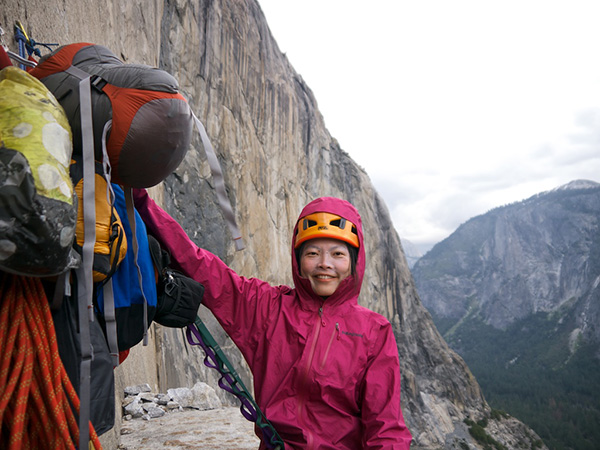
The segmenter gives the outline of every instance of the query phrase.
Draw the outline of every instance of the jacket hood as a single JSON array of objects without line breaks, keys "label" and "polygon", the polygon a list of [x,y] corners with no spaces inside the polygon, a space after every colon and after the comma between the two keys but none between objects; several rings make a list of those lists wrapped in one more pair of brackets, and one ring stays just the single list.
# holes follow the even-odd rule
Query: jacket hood
[{"label": "jacket hood", "polygon": [[365,256],[362,223],[361,218],[356,208],[349,202],[338,198],[330,197],[321,197],[311,202],[305,206],[300,214],[293,231],[291,248],[292,252],[292,273],[295,287],[299,295],[303,300],[308,299],[316,300],[319,305],[323,299],[314,293],[308,279],[301,277],[294,249],[300,219],[310,214],[318,212],[324,212],[335,214],[348,220],[356,226],[359,243],[358,254],[355,273],[342,281],[335,293],[326,300],[329,303],[337,303],[351,300],[357,302],[358,297],[363,279],[365,267]]}]

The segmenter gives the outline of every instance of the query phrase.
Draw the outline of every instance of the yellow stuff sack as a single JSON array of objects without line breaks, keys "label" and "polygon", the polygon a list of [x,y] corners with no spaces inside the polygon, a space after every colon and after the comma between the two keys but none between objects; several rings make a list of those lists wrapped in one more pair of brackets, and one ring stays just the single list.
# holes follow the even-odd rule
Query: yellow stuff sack
[{"label": "yellow stuff sack", "polygon": [[76,265],[78,260],[72,249],[75,233],[76,210],[73,199],[73,187],[69,174],[69,165],[72,154],[72,140],[70,126],[62,108],[52,94],[42,83],[19,68],[10,66],[0,70],[0,270],[28,276],[51,276],[59,274]]}]

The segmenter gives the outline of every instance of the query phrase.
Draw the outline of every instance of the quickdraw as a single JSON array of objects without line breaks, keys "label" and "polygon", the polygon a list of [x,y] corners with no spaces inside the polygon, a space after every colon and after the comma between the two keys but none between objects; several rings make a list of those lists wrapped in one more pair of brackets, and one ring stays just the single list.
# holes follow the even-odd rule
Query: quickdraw
[{"label": "quickdraw", "polygon": [[41,52],[36,46],[40,45],[51,51],[53,50],[51,46],[58,46],[58,43],[37,43],[34,39],[29,37],[26,32],[24,27],[21,22],[17,20],[14,27],[15,40],[18,45],[19,55],[20,59],[15,58],[20,63],[20,67],[23,71],[26,67],[35,67],[35,63],[27,58],[34,54],[38,57],[41,57]]},{"label": "quickdraw", "polygon": [[255,423],[261,430],[267,448],[275,450],[284,450],[284,443],[274,427],[264,415],[239,377],[239,376],[221,349],[219,345],[210,333],[200,318],[196,317],[194,324],[188,326],[186,332],[188,342],[192,345],[200,345],[206,354],[204,364],[208,367],[216,370],[222,375],[218,383],[220,387],[236,396],[241,402],[240,410],[243,416],[248,420]]}]

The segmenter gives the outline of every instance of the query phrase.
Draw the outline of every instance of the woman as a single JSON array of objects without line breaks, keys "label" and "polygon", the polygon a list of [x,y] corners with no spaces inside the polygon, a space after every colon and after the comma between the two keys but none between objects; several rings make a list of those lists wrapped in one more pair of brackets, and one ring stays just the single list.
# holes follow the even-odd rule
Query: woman
[{"label": "woman", "polygon": [[213,254],[196,246],[174,220],[158,207],[142,189],[135,192],[135,205],[150,231],[171,254],[177,268],[206,286],[203,304],[209,308],[242,352],[254,376],[255,398],[262,411],[275,427],[289,449],[408,449],[412,437],[405,425],[400,406],[400,373],[397,346],[390,323],[382,316],[357,304],[365,267],[365,257],[361,219],[356,209],[346,201],[330,197],[316,199],[304,208],[294,229],[292,243],[292,272],[295,287],[272,286],[262,280],[240,277]]}]

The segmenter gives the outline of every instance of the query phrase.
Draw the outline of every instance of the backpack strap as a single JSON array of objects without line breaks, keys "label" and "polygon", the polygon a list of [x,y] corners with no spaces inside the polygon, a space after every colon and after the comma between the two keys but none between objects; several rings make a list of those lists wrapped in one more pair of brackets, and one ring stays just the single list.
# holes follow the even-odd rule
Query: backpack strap
[{"label": "backpack strap", "polygon": [[229,199],[227,195],[222,170],[214,150],[203,125],[192,111],[192,115],[201,138],[202,143],[206,154],[215,186],[217,198],[227,224],[234,240],[237,251],[243,250],[245,247],[241,234],[237,226],[234,213]]},{"label": "backpack strap", "polygon": [[70,296],[70,268],[58,276],[55,285],[54,292],[50,306],[51,310],[54,311],[58,310],[61,306],[65,294]]},{"label": "backpack strap", "polygon": [[[111,276],[104,284],[103,289],[104,315],[107,341],[111,358],[113,363],[113,367],[119,366],[119,352],[117,334],[117,326],[115,306],[113,286],[113,280]],[[112,125],[112,121],[110,120],[105,124],[102,136],[102,143],[103,159],[102,163],[104,175],[107,182],[107,190],[106,194],[110,204],[114,203],[115,196],[111,182],[111,169],[106,147],[106,137]]]},{"label": "backpack strap", "polygon": [[135,265],[137,269],[138,279],[140,288],[143,298],[143,326],[144,326],[143,343],[144,347],[148,345],[148,337],[147,333],[148,325],[148,302],[143,288],[142,273],[138,261],[138,243],[137,236],[135,215],[134,211],[133,194],[131,187],[123,187],[127,211],[128,220],[132,231],[132,240]]},{"label": "backpack strap", "polygon": [[86,74],[79,84],[81,124],[83,148],[83,191],[84,243],[82,249],[82,265],[76,269],[78,287],[78,314],[80,330],[81,346],[80,396],[79,421],[79,449],[87,448],[89,440],[90,398],[91,364],[93,353],[90,335],[90,322],[94,321],[93,310],[93,277],[92,272],[94,248],[96,239],[95,184],[95,174],[93,133],[90,76]]},{"label": "backpack strap", "polygon": [[103,285],[104,313],[106,332],[106,338],[111,358],[113,363],[113,367],[117,367],[119,364],[119,353],[117,337],[116,315],[112,279]]}]

